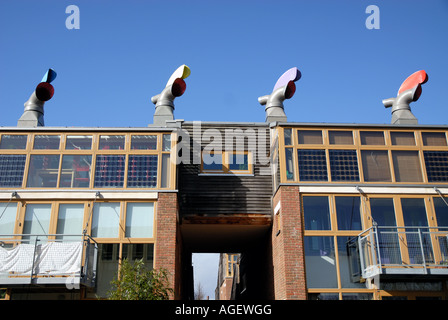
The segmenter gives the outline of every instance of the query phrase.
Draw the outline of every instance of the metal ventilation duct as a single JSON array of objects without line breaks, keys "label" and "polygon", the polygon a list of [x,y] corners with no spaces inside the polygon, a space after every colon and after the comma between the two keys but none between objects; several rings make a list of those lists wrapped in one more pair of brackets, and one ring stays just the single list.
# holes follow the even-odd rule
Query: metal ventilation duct
[{"label": "metal ventilation duct", "polygon": [[295,67],[286,71],[277,81],[275,85],[271,94],[263,96],[258,98],[258,100],[261,105],[265,105],[266,118],[266,122],[273,122],[277,121],[282,122],[287,122],[287,117],[284,111],[283,100],[292,98],[294,94],[296,89],[295,82],[301,78],[301,74],[299,70]]},{"label": "metal ventilation duct", "polygon": [[411,113],[410,103],[418,100],[422,92],[421,85],[428,81],[428,76],[424,70],[421,70],[416,72],[411,75],[403,82],[398,91],[397,97],[393,98],[385,99],[382,101],[384,106],[387,108],[391,107],[392,120],[391,121],[392,124],[418,124],[418,119]]},{"label": "metal ventilation duct", "polygon": [[155,105],[154,121],[153,123],[157,125],[165,125],[168,120],[174,120],[174,98],[182,96],[186,89],[186,84],[183,79],[187,78],[191,74],[190,70],[187,65],[182,65],[172,74],[165,87],[161,93],[157,95],[152,97],[151,100]]},{"label": "metal ventilation duct", "polygon": [[17,127],[33,127],[44,126],[44,105],[46,101],[50,100],[53,96],[54,92],[54,88],[50,83],[55,79],[57,75],[55,71],[51,69],[49,69],[44,76],[41,82],[39,83],[34,91],[24,105],[25,107],[24,112],[18,121]]}]

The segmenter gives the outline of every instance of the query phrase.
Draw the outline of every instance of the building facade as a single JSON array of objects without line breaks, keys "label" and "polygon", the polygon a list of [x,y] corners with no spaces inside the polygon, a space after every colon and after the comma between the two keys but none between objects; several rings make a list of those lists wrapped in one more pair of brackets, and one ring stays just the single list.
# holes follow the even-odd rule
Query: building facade
[{"label": "building facade", "polygon": [[25,105],[25,110],[16,127],[2,127],[0,133],[0,298],[5,299],[105,299],[122,260],[142,259],[149,268],[165,268],[168,272],[173,299],[193,299],[192,252],[239,253],[238,278],[229,294],[236,299],[376,299],[448,299],[448,162],[447,125],[419,125],[409,116],[410,108],[388,100],[394,116],[393,124],[325,124],[288,122],[282,101],[292,97],[300,74],[296,68],[287,71],[278,81],[271,95],[258,99],[266,108],[266,122],[191,122],[173,119],[174,99],[182,95],[186,88],[184,80],[190,73],[186,66],[181,66],[172,76],[163,92],[151,99],[156,106],[153,123],[144,128],[88,128],[44,127],[43,122],[43,103],[52,97],[41,93],[55,77],[52,73]]}]

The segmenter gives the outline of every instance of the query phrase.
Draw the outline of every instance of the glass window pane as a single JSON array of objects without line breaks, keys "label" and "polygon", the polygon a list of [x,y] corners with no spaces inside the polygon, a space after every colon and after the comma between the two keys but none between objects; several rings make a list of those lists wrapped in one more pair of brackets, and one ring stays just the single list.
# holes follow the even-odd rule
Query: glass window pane
[{"label": "glass window pane", "polygon": [[422,132],[422,138],[424,147],[425,146],[447,146],[447,142],[445,133],[443,132]]},{"label": "glass window pane", "polygon": [[393,199],[389,198],[371,198],[370,200],[371,214],[374,221],[380,226],[387,226],[396,227],[396,223]]},{"label": "glass window pane", "polygon": [[60,136],[58,135],[35,135],[34,140],[33,149],[38,150],[55,150],[59,149],[60,143]]},{"label": "glass window pane", "polygon": [[65,149],[70,150],[90,150],[92,147],[92,136],[84,136],[80,135],[82,136],[67,136]]},{"label": "glass window pane", "polygon": [[426,210],[425,206],[424,199],[420,198],[402,198],[401,201],[404,222],[405,226],[409,226],[414,227],[424,226],[424,227],[428,226],[428,222],[426,214]]},{"label": "glass window pane", "polygon": [[[48,235],[51,213],[51,204],[27,204],[23,229],[23,234],[30,235]],[[30,236],[24,236],[23,239],[30,239]]]},{"label": "glass window pane", "polygon": [[125,155],[97,155],[96,159],[96,163],[94,183],[95,187],[106,187],[110,188],[117,187],[123,187],[125,166]]},{"label": "glass window pane", "polygon": [[424,157],[426,168],[427,175],[428,179],[428,182],[448,182],[448,151],[424,151]]},{"label": "glass window pane", "polygon": [[143,238],[153,238],[154,213],[154,203],[128,203],[126,213],[126,237]]},{"label": "glass window pane", "polygon": [[371,293],[342,293],[342,300],[373,300],[373,294]]},{"label": "glass window pane", "polygon": [[133,135],[131,138],[131,149],[134,150],[156,150],[157,148],[157,135]]},{"label": "glass window pane", "polygon": [[[411,228],[406,230],[406,245],[410,261],[410,263],[414,263],[421,264],[425,261],[429,263],[434,262],[434,255],[431,243],[431,238],[426,229],[422,229],[422,234],[417,234],[418,229]],[[405,227],[428,227],[428,221],[426,213],[425,203],[423,198],[402,198],[401,201],[404,223]]]},{"label": "glass window pane", "polygon": [[352,131],[329,131],[329,142],[330,144],[347,145],[353,145],[353,136]]},{"label": "glass window pane", "polygon": [[[83,231],[84,204],[60,204],[59,207],[57,226],[57,230],[56,233],[58,234],[57,239],[68,239],[79,238]],[[80,235],[77,237],[71,237],[68,235]]]},{"label": "glass window pane", "polygon": [[284,131],[284,144],[287,145],[292,145],[292,129],[290,128],[285,128]]},{"label": "glass window pane", "polygon": [[101,243],[98,246],[98,262],[96,284],[96,289],[94,293],[90,293],[90,291],[87,291],[88,298],[98,299],[98,297],[102,298],[106,298],[108,291],[112,290],[111,281],[117,276],[118,268],[118,262],[119,244]]},{"label": "glass window pane", "polygon": [[418,151],[392,151],[392,155],[395,174],[396,182],[422,182],[423,180],[422,175],[418,153]]},{"label": "glass window pane", "polygon": [[336,210],[338,226],[338,230],[362,230],[361,216],[360,209],[360,197],[355,197],[335,196]]},{"label": "glass window pane", "polygon": [[389,198],[370,198],[370,210],[373,221],[375,223],[380,227],[392,227],[390,228],[378,228],[378,246],[380,249],[380,256],[383,264],[400,264],[402,260],[400,250],[399,239],[396,227],[397,226],[396,221],[393,199]]},{"label": "glass window pane", "polygon": [[338,288],[336,269],[334,243],[334,238],[327,236],[304,236],[305,254],[306,278],[308,288]]},{"label": "glass window pane", "polygon": [[322,135],[322,131],[318,130],[298,130],[298,143],[301,144],[322,144],[323,142]]},{"label": "glass window pane", "polygon": [[92,225],[91,229],[92,237],[107,238],[114,238],[118,237],[119,226],[120,208],[120,203],[96,203],[94,206],[92,218]]},{"label": "glass window pane", "polygon": [[29,168],[27,182],[27,187],[56,187],[58,178],[59,167],[60,155],[31,155]]},{"label": "glass window pane", "polygon": [[77,188],[88,188],[90,184],[91,162],[92,155],[63,155],[62,164],[62,169],[61,176],[60,187]]},{"label": "glass window pane", "polygon": [[361,131],[360,134],[361,140],[361,144],[364,145],[385,145],[384,134],[382,131],[374,132],[376,131]]},{"label": "glass window pane", "polygon": [[130,244],[124,243],[122,251],[122,259],[128,259],[128,261],[143,260],[144,264],[147,269],[153,269],[154,251],[154,244],[150,243],[142,244],[143,243],[135,244]]},{"label": "glass window pane", "polygon": [[248,164],[248,154],[239,154],[231,153],[233,154],[229,154],[229,170],[242,171],[246,171],[249,169]]},{"label": "glass window pane", "polygon": [[3,235],[10,235],[14,234],[14,230],[15,222],[17,214],[17,203],[0,203],[0,233],[1,237],[6,237]]},{"label": "glass window pane", "polygon": [[[365,288],[365,284],[358,282],[352,282],[352,278],[350,262],[351,262],[347,253],[347,244],[348,240],[353,237],[343,236],[339,236],[341,237],[337,237],[338,248],[339,266],[341,282],[341,288]],[[352,270],[355,272],[359,273],[359,270]]]},{"label": "glass window pane", "polygon": [[359,175],[357,158],[357,154],[356,150],[329,150],[330,164],[330,169],[331,173],[332,181],[359,181]]},{"label": "glass window pane", "polygon": [[303,196],[303,206],[305,225],[305,230],[331,230],[330,215],[328,197],[324,196]]},{"label": "glass window pane", "polygon": [[299,149],[298,152],[299,178],[302,181],[328,181],[327,167],[327,163],[326,159],[325,150],[303,150]]},{"label": "glass window pane", "polygon": [[99,148],[101,150],[123,150],[125,145],[125,136],[123,135],[102,135],[101,137],[100,135]]},{"label": "glass window pane", "polygon": [[434,202],[434,206],[436,215],[437,223],[438,226],[448,227],[448,207],[445,202],[446,200],[448,203],[448,200],[445,196],[445,200],[439,197],[437,198],[433,198]]},{"label": "glass window pane", "polygon": [[162,154],[161,182],[161,186],[162,188],[166,188],[170,187],[170,167],[171,169],[170,162],[170,154]]},{"label": "glass window pane", "polygon": [[26,149],[26,147],[28,136],[26,135],[1,135],[0,149]]},{"label": "glass window pane", "polygon": [[294,169],[293,152],[293,148],[285,148],[286,173],[286,176],[287,180],[294,180]]},{"label": "glass window pane", "polygon": [[162,151],[170,151],[171,149],[171,134],[163,134],[162,139]]},{"label": "glass window pane", "polygon": [[203,152],[202,155],[203,162],[202,165],[203,171],[221,171],[223,170],[222,165],[222,155],[221,153],[217,153]]},{"label": "glass window pane", "polygon": [[415,141],[414,134],[413,132],[390,132],[392,145],[415,145]]},{"label": "glass window pane", "polygon": [[129,155],[127,187],[134,188],[155,188],[157,185],[157,179],[158,157],[157,155]]},{"label": "glass window pane", "polygon": [[364,181],[371,182],[380,182],[378,181],[390,182],[391,180],[390,168],[389,164],[388,151],[378,150],[362,150],[361,155],[362,163],[363,167]]},{"label": "glass window pane", "polygon": [[21,187],[22,185],[26,159],[26,155],[0,155],[0,187]]},{"label": "glass window pane", "polygon": [[308,293],[308,300],[339,300],[339,293],[335,292],[337,293]]}]

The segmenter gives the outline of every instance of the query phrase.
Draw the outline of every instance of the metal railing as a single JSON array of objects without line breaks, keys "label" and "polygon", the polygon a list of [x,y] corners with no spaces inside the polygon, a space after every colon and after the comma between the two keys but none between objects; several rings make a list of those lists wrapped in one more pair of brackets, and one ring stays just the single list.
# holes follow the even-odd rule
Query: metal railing
[{"label": "metal railing", "polygon": [[9,235],[0,235],[0,285],[39,284],[65,284],[72,287],[81,284],[91,287],[95,285],[98,247],[97,243],[87,234],[77,235],[73,235],[51,234],[47,235],[27,234],[11,234]]},{"label": "metal railing", "polygon": [[366,279],[381,274],[448,274],[448,228],[414,227],[384,227],[374,226],[364,231],[356,237],[347,241],[347,251],[350,261],[352,280],[359,281],[361,277]]}]

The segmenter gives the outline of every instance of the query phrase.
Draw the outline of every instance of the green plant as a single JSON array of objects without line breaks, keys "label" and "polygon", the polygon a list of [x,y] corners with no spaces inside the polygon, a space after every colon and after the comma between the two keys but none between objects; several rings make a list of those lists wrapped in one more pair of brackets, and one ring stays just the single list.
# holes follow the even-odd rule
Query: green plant
[{"label": "green plant", "polygon": [[111,282],[112,288],[108,293],[108,299],[113,300],[164,300],[169,299],[170,295],[173,291],[173,289],[169,287],[168,272],[163,268],[151,270],[147,268],[142,260],[135,260],[132,264],[126,259],[124,259],[115,279]]}]

